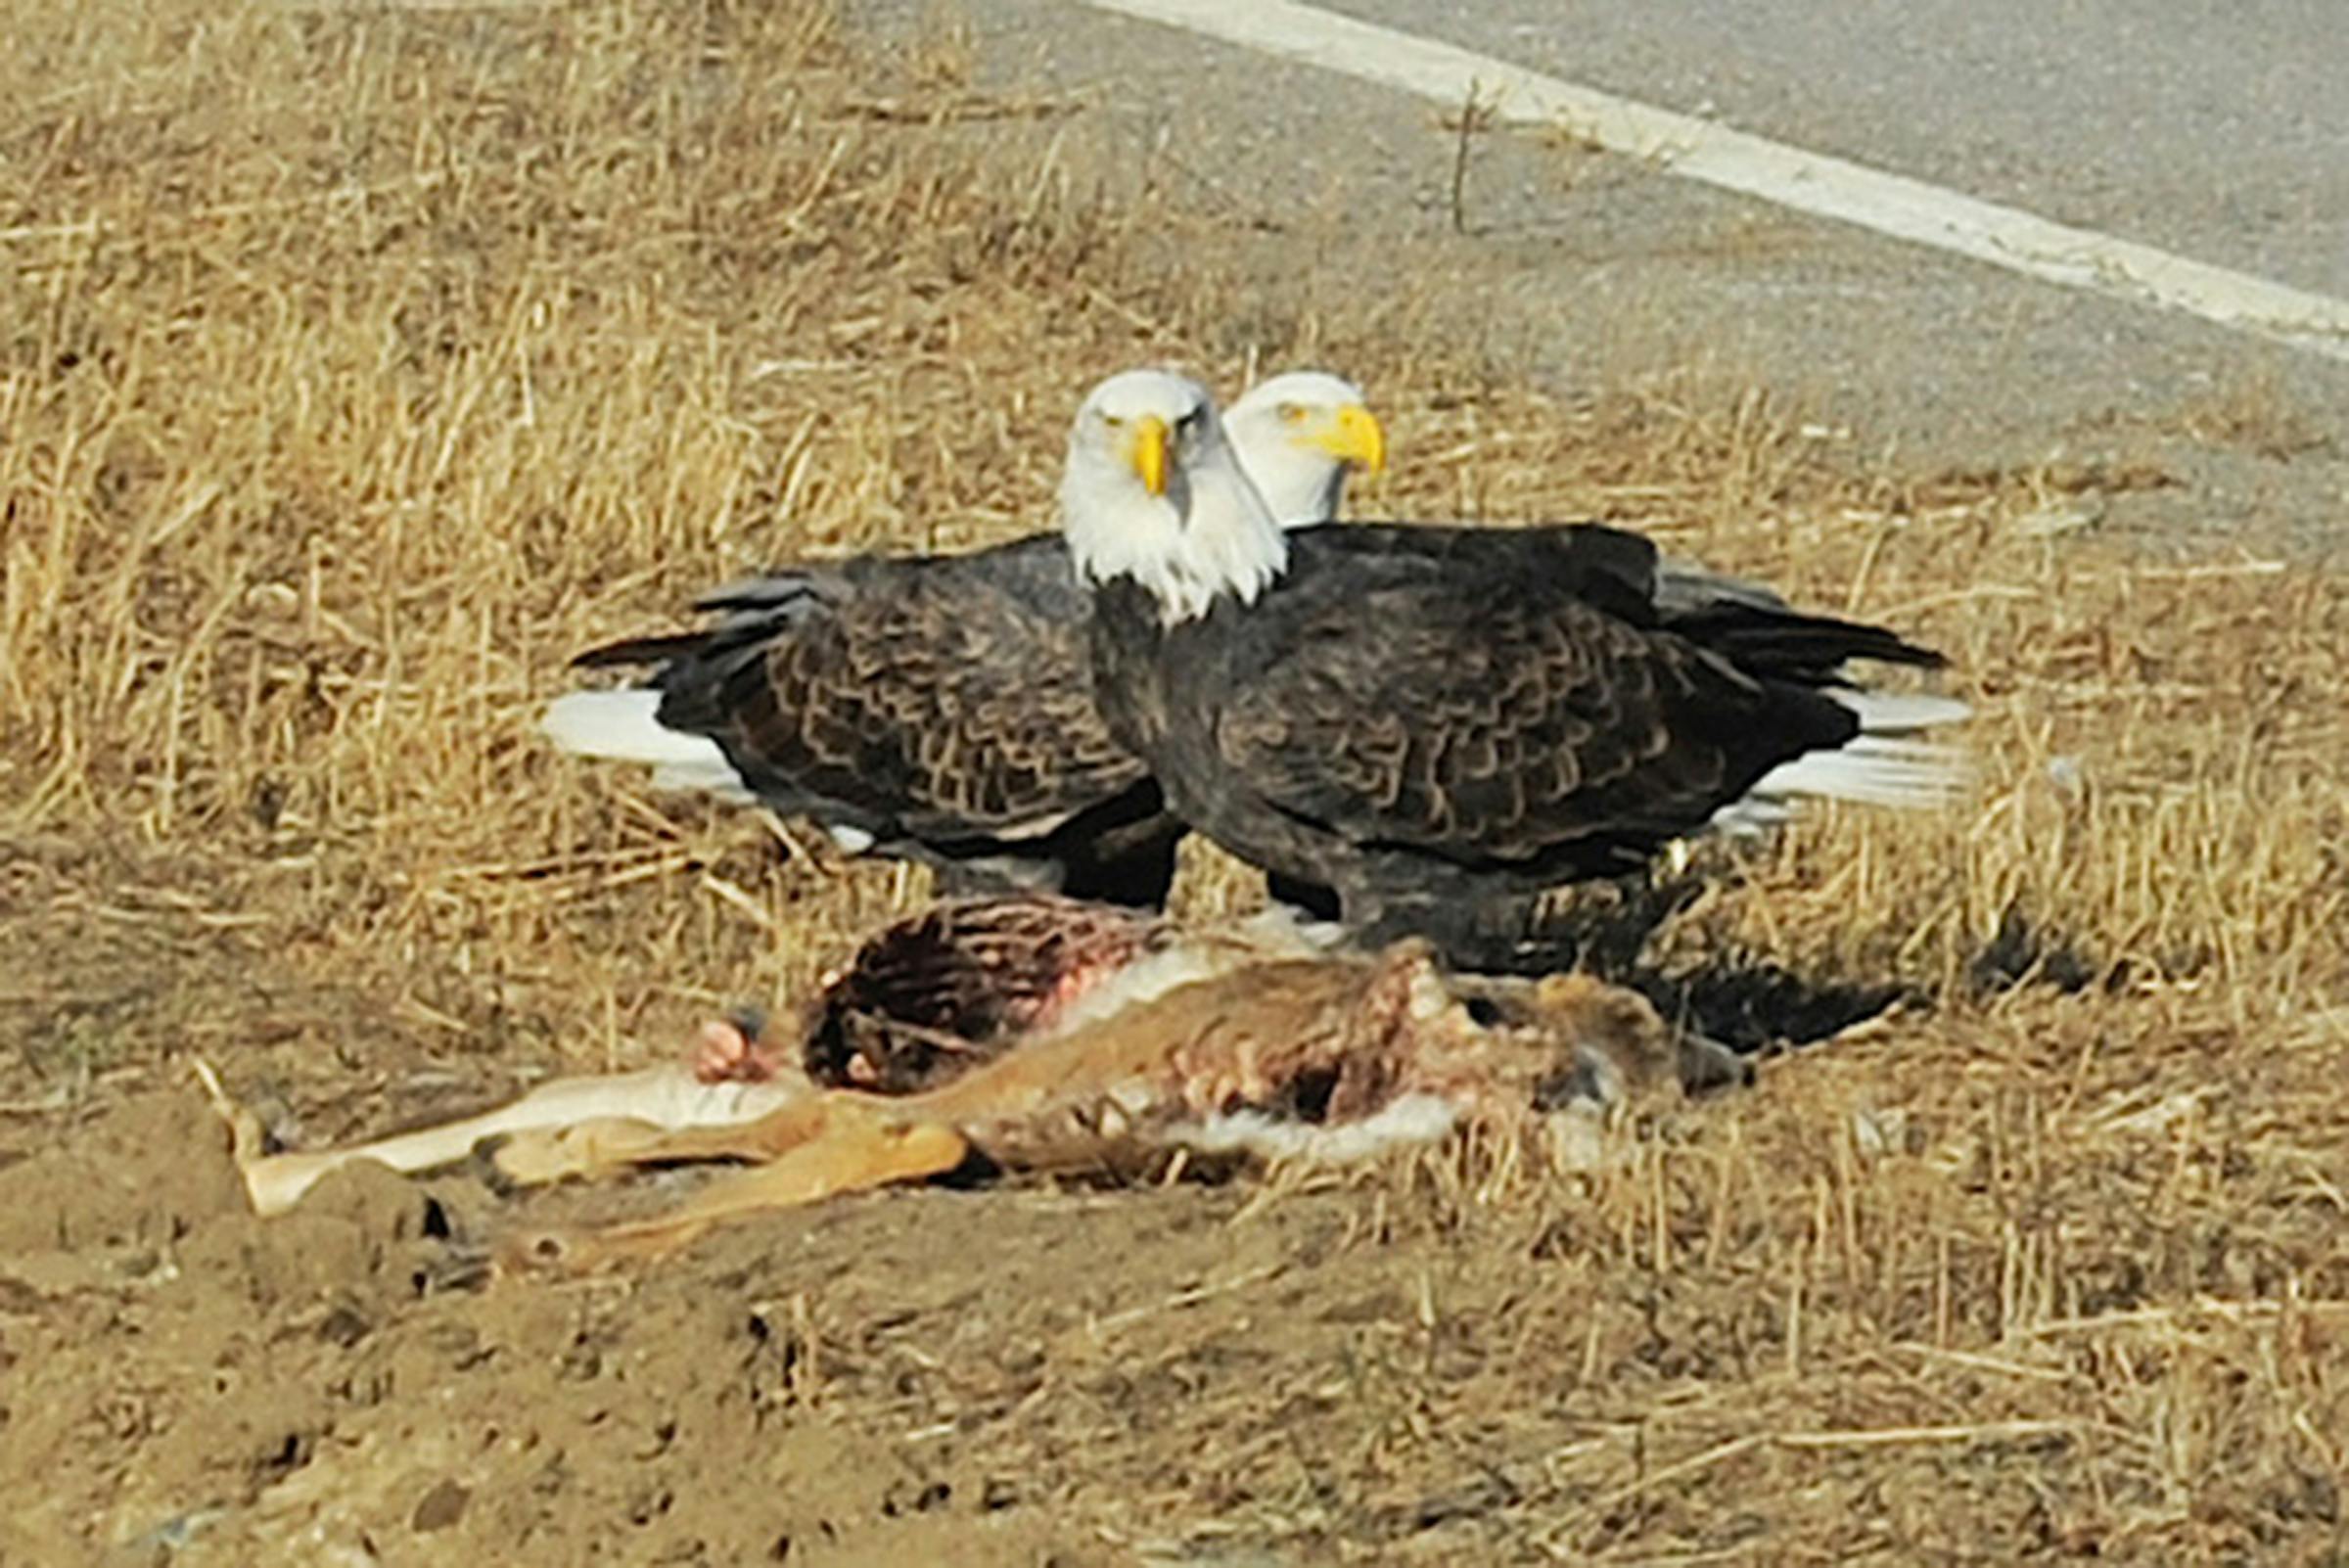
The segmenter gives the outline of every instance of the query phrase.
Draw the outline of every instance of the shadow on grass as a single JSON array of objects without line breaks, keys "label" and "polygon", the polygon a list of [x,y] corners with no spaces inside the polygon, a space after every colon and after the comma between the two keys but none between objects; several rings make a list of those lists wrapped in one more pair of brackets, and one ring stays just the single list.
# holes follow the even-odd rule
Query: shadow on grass
[{"label": "shadow on grass", "polygon": [[[1744,1054],[1822,1042],[1900,1004],[1922,1010],[1936,1005],[1932,992],[1884,977],[1805,971],[1734,949],[1662,966],[1645,956],[1652,939],[1673,917],[1689,906],[1718,876],[1695,870],[1672,876],[1645,876],[1578,891],[1575,897],[1543,911],[1508,966],[1526,972],[1577,966],[1642,992],[1668,1022]],[[1966,966],[1966,995],[1978,1001],[2023,988],[2050,987],[2065,993],[2119,987],[2128,978],[2129,965],[2100,960],[2079,938],[2052,928],[2012,904]]]}]

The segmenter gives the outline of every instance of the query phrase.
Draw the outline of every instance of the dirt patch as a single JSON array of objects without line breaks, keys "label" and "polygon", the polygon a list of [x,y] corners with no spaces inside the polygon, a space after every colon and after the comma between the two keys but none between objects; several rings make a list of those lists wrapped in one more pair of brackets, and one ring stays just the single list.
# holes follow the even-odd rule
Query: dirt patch
[{"label": "dirt patch", "polygon": [[[1128,1432],[1170,1422],[1185,1388],[1163,1373],[1136,1384],[1116,1369],[1116,1350],[1140,1321],[1221,1282],[1260,1283],[1308,1267],[1351,1222],[1342,1206],[1309,1205],[1236,1232],[1227,1224],[1243,1194],[928,1193],[908,1202],[852,1203],[722,1238],[671,1269],[572,1284],[484,1279],[477,1267],[486,1210],[460,1182],[420,1186],[365,1166],[331,1176],[294,1215],[264,1223],[248,1216],[221,1129],[198,1095],[163,1091],[130,1097],[0,1173],[10,1224],[0,1272],[8,1318],[6,1473],[37,1478],[37,1496],[12,1497],[11,1541],[26,1561],[61,1561],[69,1543],[116,1561],[438,1561],[460,1551],[505,1562],[1107,1561],[1108,1542],[1065,1509],[1082,1474],[990,1453],[989,1431],[1018,1420],[1071,1366]],[[1227,1359],[1270,1365],[1277,1342]]]}]

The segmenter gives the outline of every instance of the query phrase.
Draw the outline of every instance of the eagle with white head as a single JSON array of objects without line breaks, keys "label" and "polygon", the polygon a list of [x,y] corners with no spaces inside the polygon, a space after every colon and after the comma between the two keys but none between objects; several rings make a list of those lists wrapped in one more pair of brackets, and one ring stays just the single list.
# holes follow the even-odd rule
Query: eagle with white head
[{"label": "eagle with white head", "polygon": [[1284,530],[1235,455],[1208,392],[1182,376],[1145,369],[1109,378],[1084,400],[1072,430],[1062,490],[1063,524],[1077,569],[1093,590],[1093,696],[1114,738],[1147,764],[1178,817],[1288,885],[1329,889],[1346,923],[1373,941],[1424,935],[1465,967],[1509,967],[1533,899],[1563,883],[1635,871],[1659,848],[1727,814],[1768,816],[1787,795],[1813,794],[1910,806],[1943,798],[1957,761],[1907,735],[1963,713],[1947,699],[1860,692],[1843,683],[1842,665],[1857,657],[1934,667],[1941,658],[1881,628],[1774,608],[1768,596],[1660,596],[1656,552],[1643,538],[1593,526],[1518,530],[1376,525]]}]

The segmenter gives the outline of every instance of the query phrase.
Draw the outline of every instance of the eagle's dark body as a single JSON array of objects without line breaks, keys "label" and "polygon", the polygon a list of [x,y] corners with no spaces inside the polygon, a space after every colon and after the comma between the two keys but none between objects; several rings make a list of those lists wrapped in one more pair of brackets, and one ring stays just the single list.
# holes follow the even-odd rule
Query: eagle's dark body
[{"label": "eagle's dark body", "polygon": [[1653,548],[1637,536],[1596,527],[1533,530],[1416,530],[1399,527],[1304,530],[1289,535],[1287,572],[1251,605],[1223,595],[1199,619],[1164,627],[1155,599],[1129,576],[1097,587],[1092,632],[1095,696],[1114,737],[1145,761],[1182,820],[1285,883],[1332,889],[1346,923],[1377,941],[1410,933],[1434,939],[1456,964],[1503,964],[1531,897],[1565,883],[1635,871],[1665,842],[1696,831],[1781,763],[1854,740],[1862,720],[1823,691],[1845,660],[1862,657],[1931,666],[1939,657],[1879,628],[1796,614],[1748,597],[1694,594],[1660,604]]}]

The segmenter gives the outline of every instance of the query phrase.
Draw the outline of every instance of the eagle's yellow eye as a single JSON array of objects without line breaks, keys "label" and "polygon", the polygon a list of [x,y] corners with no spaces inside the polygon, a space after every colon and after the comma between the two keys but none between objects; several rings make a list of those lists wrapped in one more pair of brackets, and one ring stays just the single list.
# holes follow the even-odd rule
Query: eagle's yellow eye
[{"label": "eagle's yellow eye", "polygon": [[1294,424],[1300,422],[1307,417],[1308,410],[1302,405],[1294,402],[1284,402],[1277,405],[1278,416],[1286,423]]}]

